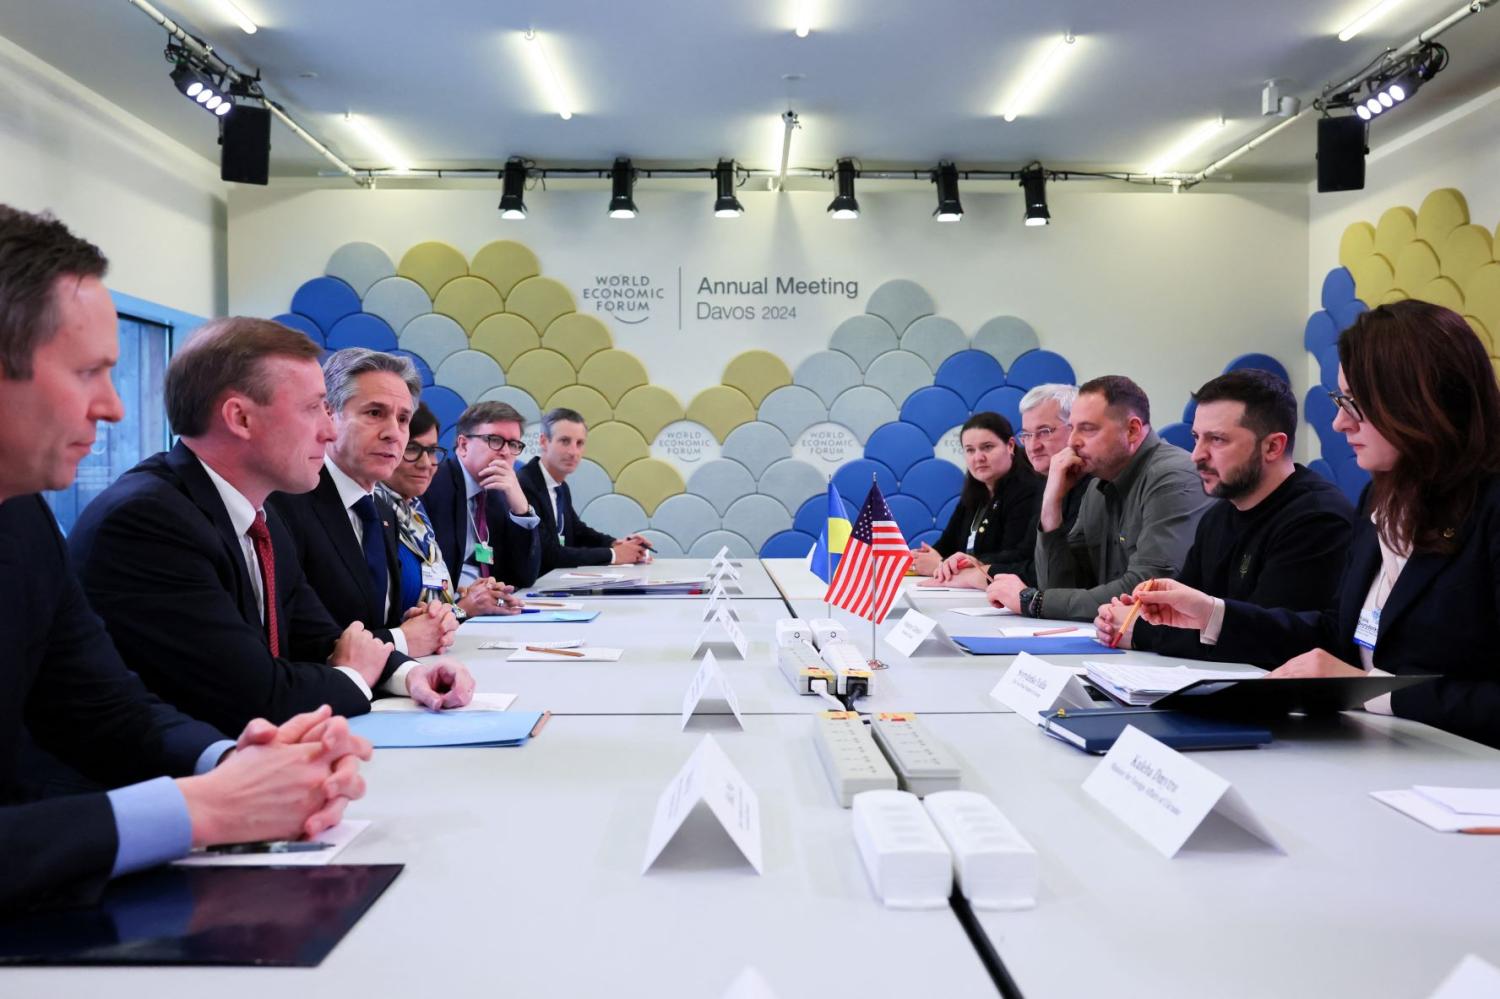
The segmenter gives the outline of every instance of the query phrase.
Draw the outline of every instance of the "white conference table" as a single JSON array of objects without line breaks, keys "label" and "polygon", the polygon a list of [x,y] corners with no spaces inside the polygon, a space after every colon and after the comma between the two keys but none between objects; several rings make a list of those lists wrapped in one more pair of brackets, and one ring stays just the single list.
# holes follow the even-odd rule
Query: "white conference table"
[{"label": "white conference table", "polygon": [[[616,575],[653,581],[672,579],[706,579],[712,566],[712,559],[671,558],[638,565],[606,566],[589,566],[570,569],[555,569],[541,576],[534,585],[518,592],[546,590],[555,586],[574,587],[588,584],[593,575]],[[777,586],[758,559],[744,558],[730,560],[740,574],[739,580],[725,580],[725,589],[730,596],[741,599],[776,599],[781,596]],[[698,595],[676,594],[676,599],[700,599]],[[671,599],[666,595],[652,599]]]},{"label": "white conference table", "polygon": [[1500,773],[1500,752],[1410,721],[1352,713],[1299,728],[1261,749],[1191,754],[1191,758],[1230,781],[1286,849],[1283,855],[1232,826],[1213,826],[1169,861],[1080,789],[1101,758],[1080,752],[1011,716],[932,716],[927,726],[958,755],[964,766],[964,787],[987,794],[1039,851],[1042,888],[1036,909],[1017,912],[980,912],[978,919],[1026,999],[1108,996],[1197,999],[1201,997],[1426,997],[1469,952],[1500,966],[1500,838],[1436,833],[1368,796],[1370,791],[1422,785],[1494,786]]}]

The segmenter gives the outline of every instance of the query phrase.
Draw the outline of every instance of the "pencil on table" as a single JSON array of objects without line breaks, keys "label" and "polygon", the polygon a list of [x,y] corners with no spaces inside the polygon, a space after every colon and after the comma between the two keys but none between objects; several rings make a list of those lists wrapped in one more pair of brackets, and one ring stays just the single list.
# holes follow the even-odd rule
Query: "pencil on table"
[{"label": "pencil on table", "polygon": [[558,648],[535,646],[524,646],[525,650],[540,653],[546,653],[563,656],[576,657],[582,658],[586,653]]},{"label": "pencil on table", "polygon": [[[1120,627],[1116,632],[1109,644],[1109,648],[1115,648],[1124,634],[1133,624],[1141,609],[1142,605],[1137,598],[1133,603]],[[1145,592],[1153,589],[1155,580],[1149,578],[1137,588],[1137,592]]]}]

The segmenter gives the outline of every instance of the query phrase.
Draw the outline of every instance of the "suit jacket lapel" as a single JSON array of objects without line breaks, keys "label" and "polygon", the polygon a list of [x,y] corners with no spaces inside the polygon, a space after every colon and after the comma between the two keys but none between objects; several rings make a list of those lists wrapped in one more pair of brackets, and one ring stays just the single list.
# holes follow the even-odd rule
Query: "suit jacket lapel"
[{"label": "suit jacket lapel", "polygon": [[244,549],[230,522],[228,512],[218,491],[197,457],[188,447],[179,441],[166,456],[166,462],[179,478],[189,499],[202,511],[212,524],[223,545],[224,553],[234,570],[237,603],[245,620],[260,625],[262,608],[258,606],[245,558]]},{"label": "suit jacket lapel", "polygon": [[1379,626],[1379,634],[1383,634],[1407,611],[1411,608],[1417,599],[1451,561],[1451,556],[1432,553],[1413,555],[1402,570],[1381,612]]},{"label": "suit jacket lapel", "polygon": [[323,528],[349,573],[360,588],[367,605],[374,607],[374,587],[364,555],[349,518],[349,513],[342,503],[337,488],[325,466],[320,472],[319,482],[313,493],[312,506]]}]

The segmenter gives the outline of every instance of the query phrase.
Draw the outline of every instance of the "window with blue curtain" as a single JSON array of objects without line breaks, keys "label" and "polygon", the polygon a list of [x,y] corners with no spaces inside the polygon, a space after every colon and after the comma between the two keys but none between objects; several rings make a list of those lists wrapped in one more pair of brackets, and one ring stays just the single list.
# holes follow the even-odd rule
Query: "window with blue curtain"
[{"label": "window with blue curtain", "polygon": [[89,502],[124,472],[144,458],[169,447],[170,437],[163,401],[163,377],[171,355],[171,326],[121,314],[119,318],[120,357],[111,377],[124,405],[124,418],[117,424],[99,422],[93,451],[80,462],[75,482],[67,489],[43,494],[66,535]]}]

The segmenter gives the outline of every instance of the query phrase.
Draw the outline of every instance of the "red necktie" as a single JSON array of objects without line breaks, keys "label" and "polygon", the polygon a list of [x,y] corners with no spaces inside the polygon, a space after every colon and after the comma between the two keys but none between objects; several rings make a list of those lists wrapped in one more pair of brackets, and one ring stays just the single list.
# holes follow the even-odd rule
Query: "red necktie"
[{"label": "red necktie", "polygon": [[[476,543],[488,543],[489,531],[485,513],[486,493],[482,491],[474,497],[472,517],[473,517]],[[481,562],[475,557],[479,578],[489,578],[492,573],[491,564]]]},{"label": "red necktie", "polygon": [[279,631],[277,621],[277,603],[275,593],[275,569],[274,550],[264,513],[258,511],[254,521],[247,532],[252,540],[262,576],[265,599],[265,624],[270,650],[273,656],[279,656]]}]

